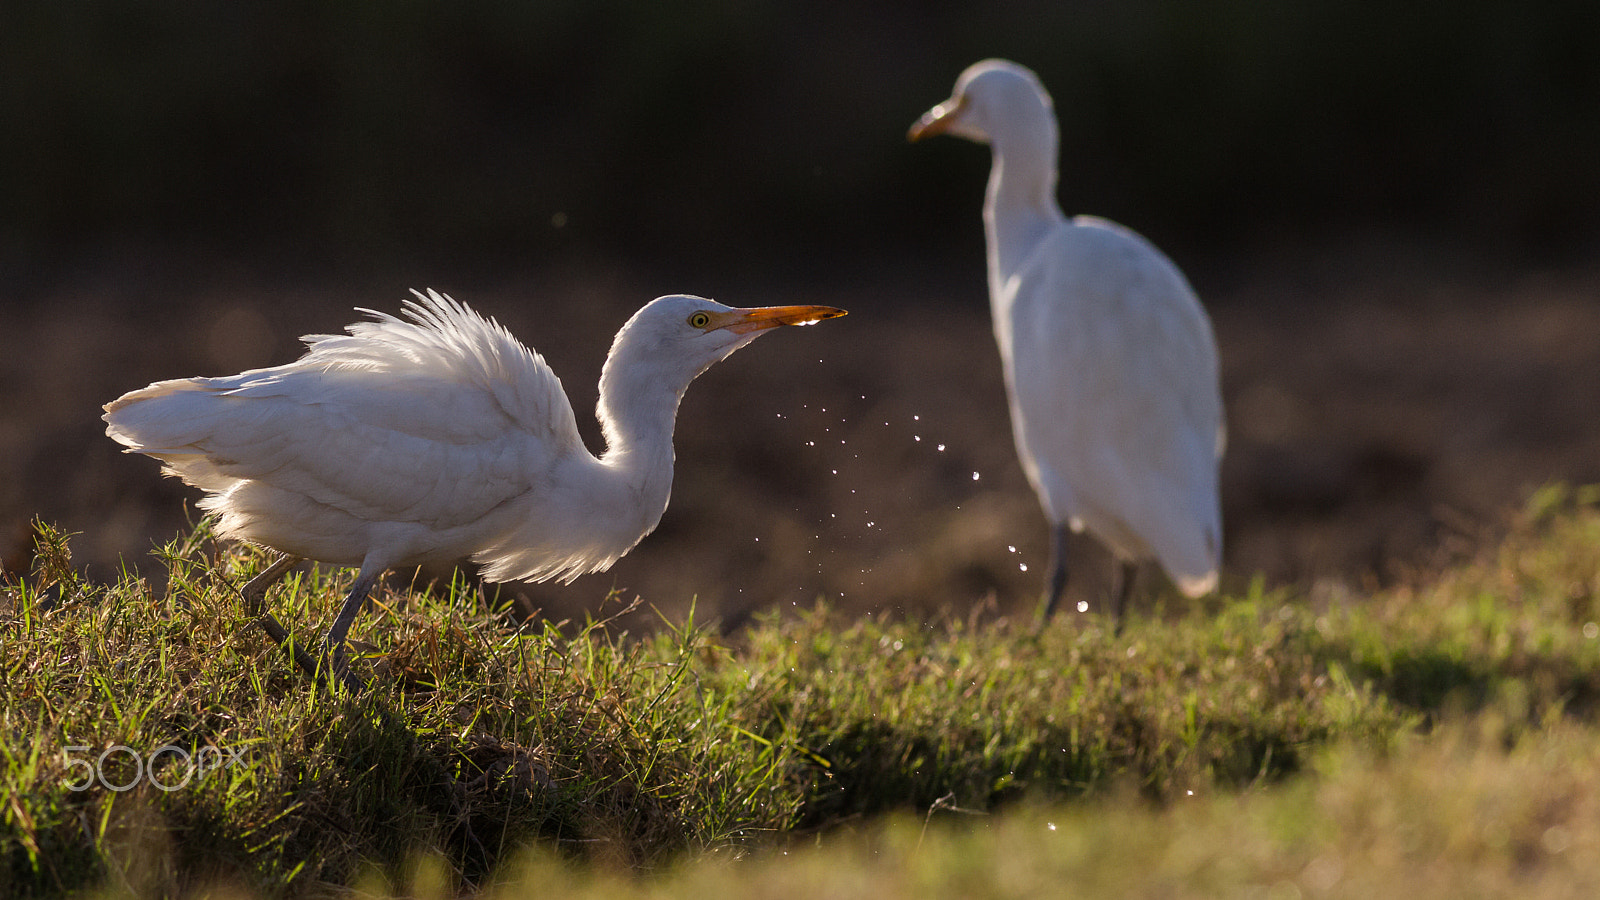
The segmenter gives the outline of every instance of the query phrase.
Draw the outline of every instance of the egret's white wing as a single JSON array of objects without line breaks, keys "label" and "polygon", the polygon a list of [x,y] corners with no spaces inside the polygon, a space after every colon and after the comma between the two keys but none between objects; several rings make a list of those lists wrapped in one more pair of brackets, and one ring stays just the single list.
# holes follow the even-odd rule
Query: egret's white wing
[{"label": "egret's white wing", "polygon": [[1218,350],[1210,322],[1194,292],[1175,264],[1141,235],[1114,222],[1091,216],[1076,216],[1072,221],[1077,238],[1101,249],[1103,276],[1095,291],[1105,304],[1096,318],[1111,327],[1100,349],[1109,352],[1118,347],[1149,366],[1106,366],[1104,370],[1138,382],[1131,395],[1144,400],[1160,396],[1175,401],[1170,418],[1156,421],[1170,432],[1203,436],[1211,464],[1221,457],[1226,444],[1223,411],[1220,403]]},{"label": "egret's white wing", "polygon": [[1080,519],[1126,557],[1155,554],[1179,582],[1201,583],[1216,569],[1221,536],[1216,501],[1216,471],[1222,415],[1217,395],[1216,351],[1209,324],[1182,276],[1163,255],[1137,235],[1105,221],[1080,218],[1043,241],[1012,282],[1014,401],[1020,422],[1019,451],[1054,515]]},{"label": "egret's white wing", "polygon": [[257,480],[369,520],[412,521],[443,528],[471,521],[533,488],[562,455],[582,450],[571,407],[556,376],[542,360],[495,323],[431,291],[407,305],[412,322],[376,313],[377,321],[351,325],[346,336],[308,336],[309,352],[293,364],[222,378],[161,382],[108,405],[109,434],[136,451],[159,457],[188,482],[213,492],[240,480]]}]

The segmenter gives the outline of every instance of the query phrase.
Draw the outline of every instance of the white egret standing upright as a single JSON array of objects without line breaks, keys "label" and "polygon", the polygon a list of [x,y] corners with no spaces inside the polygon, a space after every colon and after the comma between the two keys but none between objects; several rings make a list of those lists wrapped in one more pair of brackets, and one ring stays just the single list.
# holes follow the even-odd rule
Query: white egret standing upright
[{"label": "white egret standing upright", "polygon": [[[432,290],[406,302],[407,319],[365,310],[377,320],[347,326],[348,335],[307,335],[308,352],[293,363],[227,377],[164,380],[106,404],[107,434],[128,448],[163,461],[166,471],[207,492],[199,506],[218,515],[218,533],[272,548],[284,554],[242,591],[255,613],[269,585],[303,557],[360,570],[324,642],[331,669],[354,688],[360,684],[345,668],[345,637],[377,579],[388,568],[475,559],[489,581],[562,579],[606,569],[656,526],[668,503],[674,460],[672,433],[681,396],[697,375],[774,326],[807,324],[846,313],[824,305],[737,309],[691,295],[661,297],[644,306],[619,330],[601,374],[597,412],[608,449],[598,459],[585,449],[560,381],[541,358],[495,322]],[[269,615],[258,620],[281,644],[287,633]],[[301,652],[299,665],[315,669],[316,662]]]},{"label": "white egret standing upright", "polygon": [[1185,278],[1169,259],[1141,236],[1104,218],[1063,216],[1056,198],[1058,131],[1050,97],[1033,72],[1010,61],[991,59],[971,65],[959,76],[951,97],[926,113],[909,131],[910,140],[946,133],[991,145],[992,165],[983,211],[993,326],[1001,355],[1018,455],[1052,528],[1052,561],[1040,611],[1047,619],[1064,589],[1066,534],[1087,529],[1101,539],[1121,562],[1120,584],[1114,593],[1113,614],[1119,624],[1140,559],[1156,558],[1185,595],[1198,596],[1215,588],[1222,550],[1217,471],[1225,443],[1216,346],[1208,318]]}]

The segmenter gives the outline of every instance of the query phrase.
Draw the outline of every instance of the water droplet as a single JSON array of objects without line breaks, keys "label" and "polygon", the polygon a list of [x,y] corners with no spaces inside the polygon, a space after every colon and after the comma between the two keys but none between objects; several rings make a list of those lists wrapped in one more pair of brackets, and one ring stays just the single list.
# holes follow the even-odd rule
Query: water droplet
[{"label": "water droplet", "polygon": [[914,435],[914,441],[919,442],[923,439],[918,435]]},{"label": "water droplet", "polygon": [[1057,831],[1057,826],[1052,822],[1047,822],[1048,830],[1053,831]]},{"label": "water droplet", "polygon": [[1014,545],[1007,545],[1008,552],[1015,553],[1018,551]]},{"label": "water droplet", "polygon": [[937,445],[937,450],[941,452],[945,451],[946,445],[942,443]]},{"label": "water droplet", "polygon": [[1583,627],[1582,632],[1585,638],[1593,640],[1600,636],[1600,625],[1595,622],[1587,622]]},{"label": "water droplet", "polygon": [[1077,605],[1077,609],[1079,613],[1084,613],[1088,611],[1088,602],[1080,600]]},{"label": "water droplet", "polygon": [[1023,563],[1024,564],[1019,564],[1019,569],[1023,572],[1027,572],[1028,568],[1027,564]]},{"label": "water droplet", "polygon": [[975,470],[972,474],[972,480],[977,481],[980,479],[980,473]]}]

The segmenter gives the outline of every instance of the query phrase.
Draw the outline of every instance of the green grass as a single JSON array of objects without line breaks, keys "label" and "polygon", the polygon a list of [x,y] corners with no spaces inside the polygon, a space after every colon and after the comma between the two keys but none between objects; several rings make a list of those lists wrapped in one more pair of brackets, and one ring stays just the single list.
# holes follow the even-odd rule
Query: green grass
[{"label": "green grass", "polygon": [[[1424,741],[1406,741],[1380,755],[1344,746],[1317,752],[1311,774],[1268,789],[1205,793],[1152,807],[1131,794],[1110,794],[1084,802],[1050,806],[1024,805],[996,815],[899,815],[838,833],[814,844],[739,860],[700,857],[658,878],[643,880],[561,863],[547,853],[531,852],[494,895],[498,897],[670,898],[733,897],[784,900],[861,897],[883,900],[1062,897],[1115,898],[1516,898],[1594,897],[1600,888],[1600,787],[1593,775],[1600,762],[1600,746],[1591,730],[1561,724],[1525,734],[1507,747],[1499,728],[1451,724]],[[429,879],[410,880],[406,887],[428,897]]]},{"label": "green grass", "polygon": [[[0,586],[0,896],[55,897],[91,890],[126,896],[186,896],[223,886],[245,897],[321,896],[350,888],[429,895],[489,889],[500,895],[690,896],[712,890],[751,896],[1029,896],[1067,882],[1082,896],[1441,896],[1581,896],[1600,879],[1600,817],[1591,776],[1600,760],[1600,515],[1593,490],[1540,491],[1497,553],[1416,587],[1320,608],[1297,596],[1259,590],[1151,620],[1134,619],[1119,638],[1094,618],[1066,617],[1042,633],[1004,620],[840,621],[824,607],[720,637],[691,621],[632,636],[606,621],[519,625],[461,582],[430,593],[383,593],[354,632],[378,645],[364,660],[374,689],[356,697],[319,690],[245,617],[235,588],[265,562],[258,553],[218,548],[203,529],[158,551],[168,573],[161,591],[128,574],[108,586],[85,581],[71,566],[65,536],[41,525],[35,571]],[[296,575],[268,596],[274,612],[307,640],[331,618],[343,580],[313,572]],[[183,782],[182,752],[230,761]],[[141,778],[133,754],[173,746]],[[104,782],[73,791],[106,751]]]}]

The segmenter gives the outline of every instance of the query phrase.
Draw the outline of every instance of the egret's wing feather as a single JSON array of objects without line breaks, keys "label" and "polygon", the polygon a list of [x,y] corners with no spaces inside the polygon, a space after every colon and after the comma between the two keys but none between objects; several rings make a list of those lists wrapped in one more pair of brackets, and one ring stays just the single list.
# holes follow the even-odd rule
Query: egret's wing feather
[{"label": "egret's wing feather", "polygon": [[412,322],[386,316],[350,327],[348,336],[310,336],[310,352],[293,364],[222,378],[162,382],[107,405],[108,434],[137,451],[158,457],[186,481],[213,492],[240,480],[258,480],[370,520],[425,522],[440,528],[474,519],[532,488],[560,455],[582,450],[573,414],[559,381],[543,360],[499,327],[446,297],[430,292],[408,306]]},{"label": "egret's wing feather", "polygon": [[[1027,424],[1026,448],[1018,446],[1043,492],[1068,496],[1066,514],[1081,518],[1125,556],[1155,554],[1180,585],[1205,583],[1218,568],[1221,540],[1216,484],[1222,412],[1218,396],[1216,347],[1204,312],[1176,267],[1141,237],[1110,223],[1080,217],[1040,247],[1014,285],[1015,399]],[[1076,307],[1071,316],[1060,314],[1065,303]]]},{"label": "egret's wing feather", "polygon": [[[1100,344],[1104,352],[1135,350],[1135,357],[1153,367],[1152,377],[1140,381],[1140,392],[1177,399],[1186,429],[1206,435],[1216,457],[1221,455],[1223,444],[1217,434],[1224,425],[1218,390],[1218,352],[1209,319],[1183,274],[1161,251],[1135,232],[1099,217],[1079,216],[1072,221],[1081,234],[1094,235],[1096,245],[1103,248],[1106,277],[1095,288],[1109,314],[1099,317],[1113,333],[1111,341]],[[1138,367],[1105,365],[1099,371],[1121,373],[1124,378],[1136,378]]]},{"label": "egret's wing feather", "polygon": [[549,431],[553,437],[578,439],[574,413],[559,380],[542,359],[491,318],[487,319],[447,296],[431,290],[405,302],[408,321],[382,312],[367,311],[375,320],[348,325],[348,335],[306,335],[310,350],[296,365],[381,372],[393,375],[412,374],[475,388],[492,399],[506,415],[531,432]]}]

